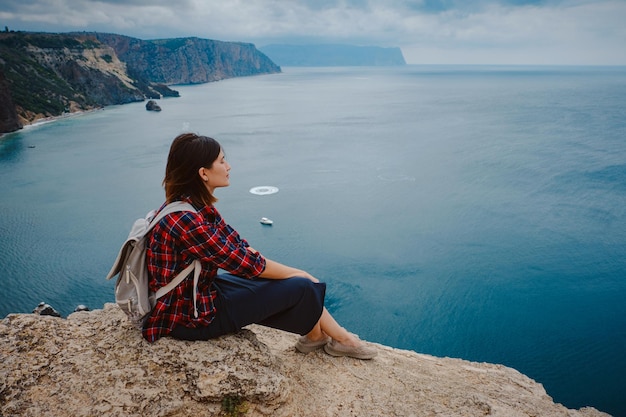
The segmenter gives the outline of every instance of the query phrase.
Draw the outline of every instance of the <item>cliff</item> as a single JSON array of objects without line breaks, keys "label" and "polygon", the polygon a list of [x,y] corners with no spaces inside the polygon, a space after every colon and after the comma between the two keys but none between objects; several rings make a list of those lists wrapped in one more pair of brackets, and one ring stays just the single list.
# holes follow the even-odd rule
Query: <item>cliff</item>
[{"label": "cliff", "polygon": [[18,118],[16,109],[12,99],[12,96],[9,85],[2,71],[0,71],[0,132],[8,132],[21,129],[22,125]]},{"label": "cliff", "polygon": [[304,356],[293,349],[297,336],[259,326],[252,326],[237,334],[205,342],[190,342],[162,339],[152,345],[144,341],[116,305],[108,304],[101,310],[73,313],[67,319],[34,315],[8,315],[0,324],[0,416],[194,416],[198,415],[253,416],[500,416],[540,416],[587,417],[608,415],[591,408],[572,410],[553,402],[541,385],[513,369],[498,365],[435,357],[378,345],[379,354],[373,361],[362,361],[346,358],[333,358],[319,351]]},{"label": "cliff", "polygon": [[[172,84],[209,82],[233,77],[280,72],[280,68],[250,44],[217,41],[195,38],[186,38],[146,41],[120,35],[83,32],[60,34],[17,32],[0,32],[0,70],[5,76],[8,89],[1,89],[0,95],[2,112],[16,113],[19,120],[18,124],[0,125],[0,133],[16,130],[19,124],[26,124],[42,118],[58,116],[64,113],[88,110],[108,105],[179,96],[178,92],[167,87]],[[6,91],[10,92],[10,102],[3,98],[1,94]]]},{"label": "cliff", "polygon": [[127,63],[129,74],[136,77],[144,77],[152,82],[170,84],[187,84],[204,83],[228,78],[280,72],[280,68],[265,55],[259,52],[253,44],[232,42],[225,42],[198,38],[194,37],[146,41],[119,35],[99,33],[92,33],[97,40],[113,48],[121,60]]},{"label": "cliff", "polygon": [[282,66],[401,66],[406,65],[402,52],[400,48],[387,48],[371,46],[359,46],[335,44],[309,45],[295,45],[273,44],[259,48],[275,62]]}]

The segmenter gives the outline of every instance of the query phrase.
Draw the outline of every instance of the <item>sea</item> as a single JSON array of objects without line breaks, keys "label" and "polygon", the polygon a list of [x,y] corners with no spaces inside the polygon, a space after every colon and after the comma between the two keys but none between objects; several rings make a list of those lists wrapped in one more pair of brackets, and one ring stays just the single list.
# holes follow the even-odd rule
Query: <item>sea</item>
[{"label": "sea", "polygon": [[[370,341],[426,354],[500,364],[515,368],[543,385],[553,400],[570,408],[591,406],[615,416],[626,416],[626,107],[626,67],[474,66],[406,66],[398,67],[283,68],[283,73],[225,80],[208,84],[175,86],[182,97],[158,100],[162,112],[146,112],[145,102],[122,105],[31,126],[0,138],[0,318],[12,313],[30,313],[41,301],[50,304],[65,317],[81,304],[95,310],[114,300],[114,282],[105,278],[133,221],[163,203],[162,179],[169,146],[176,134],[193,132],[214,137],[221,143],[232,167],[230,187],[217,190],[217,206],[227,222],[267,257],[308,271],[328,284],[326,306],[342,325]],[[274,220],[271,226],[260,224],[261,216]]]}]

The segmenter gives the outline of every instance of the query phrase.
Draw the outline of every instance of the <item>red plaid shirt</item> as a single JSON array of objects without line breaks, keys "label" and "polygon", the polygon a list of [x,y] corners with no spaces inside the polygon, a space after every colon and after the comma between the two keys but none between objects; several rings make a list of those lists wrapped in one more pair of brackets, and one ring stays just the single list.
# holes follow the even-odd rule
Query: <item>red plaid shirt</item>
[{"label": "red plaid shirt", "polygon": [[178,325],[195,328],[209,325],[215,316],[214,298],[217,296],[212,284],[219,268],[235,275],[250,278],[260,275],[265,268],[266,260],[257,252],[248,251],[249,244],[230,226],[226,224],[214,206],[205,206],[198,213],[186,212],[177,212],[167,215],[154,227],[148,242],[147,259],[151,290],[155,291],[169,282],[195,259],[199,259],[203,266],[198,285],[197,299],[198,317],[194,318],[193,291],[193,273],[172,291],[159,299],[143,327],[142,336],[150,342],[168,334]]}]

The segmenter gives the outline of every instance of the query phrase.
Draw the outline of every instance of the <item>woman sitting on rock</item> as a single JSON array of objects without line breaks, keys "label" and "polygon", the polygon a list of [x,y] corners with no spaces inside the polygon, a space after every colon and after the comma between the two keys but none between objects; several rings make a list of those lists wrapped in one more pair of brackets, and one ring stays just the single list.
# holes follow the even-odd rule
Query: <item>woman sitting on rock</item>
[{"label": "woman sitting on rock", "polygon": [[[153,229],[149,238],[147,257],[151,291],[164,286],[195,260],[200,260],[202,267],[196,295],[192,277],[185,280],[173,290],[159,299],[143,327],[143,337],[151,342],[165,335],[184,340],[206,340],[238,331],[244,326],[255,323],[302,335],[296,343],[296,350],[307,353],[323,347],[329,355],[369,359],[376,355],[375,349],[339,325],[324,307],[325,285],[305,271],[284,265],[264,257],[224,221],[214,205],[217,200],[214,196],[216,188],[229,186],[230,167],[218,142],[209,137],[186,133],[176,137],[170,148],[164,181],[166,204],[178,201],[189,202],[198,212],[182,211],[166,215]],[[229,273],[218,275],[218,267]]]}]

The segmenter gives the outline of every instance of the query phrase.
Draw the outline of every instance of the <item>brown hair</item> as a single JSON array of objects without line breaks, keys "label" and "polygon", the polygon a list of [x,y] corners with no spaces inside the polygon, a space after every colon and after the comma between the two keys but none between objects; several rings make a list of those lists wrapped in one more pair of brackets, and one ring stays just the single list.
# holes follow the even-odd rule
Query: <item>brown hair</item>
[{"label": "brown hair", "polygon": [[170,203],[179,199],[184,196],[189,196],[193,204],[199,207],[214,204],[217,200],[206,187],[199,174],[199,169],[203,167],[209,169],[220,154],[221,146],[215,139],[191,133],[184,133],[176,137],[170,147],[163,184],[166,196],[166,202]]}]

